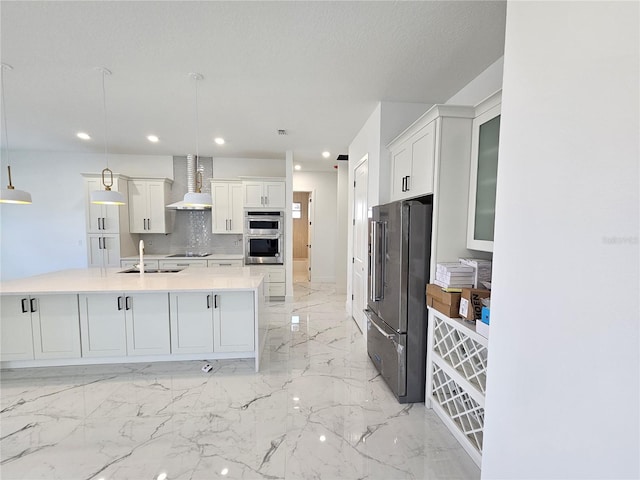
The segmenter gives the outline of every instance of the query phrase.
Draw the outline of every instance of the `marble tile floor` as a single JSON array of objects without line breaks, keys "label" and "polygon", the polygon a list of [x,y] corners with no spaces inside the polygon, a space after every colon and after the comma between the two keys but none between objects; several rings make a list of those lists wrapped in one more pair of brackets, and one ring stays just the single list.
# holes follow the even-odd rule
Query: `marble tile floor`
[{"label": "marble tile floor", "polygon": [[26,479],[95,479],[186,480],[224,478],[249,479],[478,479],[480,471],[433,412],[421,404],[399,405],[368,360],[362,334],[345,312],[345,298],[329,285],[295,284],[295,301],[268,303],[270,325],[260,373],[254,373],[252,360],[213,361],[214,370],[207,374],[200,370],[204,362],[170,362],[4,370],[0,379],[0,476],[3,480]]}]

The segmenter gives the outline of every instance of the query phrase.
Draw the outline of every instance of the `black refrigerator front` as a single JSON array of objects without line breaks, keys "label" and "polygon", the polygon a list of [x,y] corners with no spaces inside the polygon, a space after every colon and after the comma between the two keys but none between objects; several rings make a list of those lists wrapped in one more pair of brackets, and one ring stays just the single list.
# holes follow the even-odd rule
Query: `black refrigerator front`
[{"label": "black refrigerator front", "polygon": [[369,262],[367,323],[367,345],[368,355],[400,403],[419,402],[424,401],[426,350],[427,312],[424,286],[428,284],[431,242],[432,195],[415,200],[395,202],[373,208],[369,228]]}]

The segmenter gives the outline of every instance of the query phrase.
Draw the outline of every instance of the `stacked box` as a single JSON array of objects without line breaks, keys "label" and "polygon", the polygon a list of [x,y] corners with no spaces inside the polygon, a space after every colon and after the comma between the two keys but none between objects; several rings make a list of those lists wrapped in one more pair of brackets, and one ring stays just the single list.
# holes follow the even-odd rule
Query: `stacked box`
[{"label": "stacked box", "polygon": [[470,321],[480,320],[482,316],[482,307],[483,309],[482,299],[490,297],[491,293],[489,290],[477,289],[462,289],[459,314],[463,318]]},{"label": "stacked box", "polygon": [[435,309],[449,317],[453,318],[458,317],[460,303],[461,293],[443,291],[441,287],[435,284],[428,284],[426,287],[426,303],[428,307]]},{"label": "stacked box", "polygon": [[472,266],[464,265],[458,262],[449,262],[445,263],[437,263],[436,276],[434,283],[444,288],[469,288],[473,286],[474,273],[474,269]]},{"label": "stacked box", "polygon": [[479,289],[486,288],[484,284],[485,282],[490,284],[492,272],[492,262],[489,260],[466,258],[460,258],[459,262],[464,265],[473,267],[474,269],[473,288]]}]

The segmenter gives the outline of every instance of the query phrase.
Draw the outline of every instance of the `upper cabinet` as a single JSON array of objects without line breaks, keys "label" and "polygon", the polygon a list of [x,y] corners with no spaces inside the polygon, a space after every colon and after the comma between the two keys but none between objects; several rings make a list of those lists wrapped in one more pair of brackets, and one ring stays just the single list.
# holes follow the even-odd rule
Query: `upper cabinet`
[{"label": "upper cabinet", "polygon": [[224,233],[243,234],[243,184],[238,181],[211,181],[211,190],[213,202],[212,213],[212,233]]},{"label": "upper cabinet", "polygon": [[395,142],[390,146],[391,154],[391,188],[390,193],[391,201],[433,193],[436,121],[434,120],[423,126],[416,132],[399,142]]},{"label": "upper cabinet", "polygon": [[128,182],[130,229],[131,233],[160,233],[165,234],[172,232],[173,222],[173,213],[165,207],[170,201],[170,193],[172,181],[168,179],[133,179]]},{"label": "upper cabinet", "polygon": [[285,182],[281,181],[243,181],[244,197],[244,208],[285,208]]},{"label": "upper cabinet", "polygon": [[500,127],[501,103],[501,92],[498,92],[477,105],[472,130],[472,150],[470,174],[468,220],[467,237],[467,248],[482,251],[493,252],[496,193],[498,158]]},{"label": "upper cabinet", "polygon": [[[90,201],[90,195],[92,191],[104,190],[101,174],[84,174],[86,206],[86,217],[87,233],[113,234],[121,232],[121,217],[127,218],[127,214],[121,215],[121,207],[112,205],[106,205],[92,204]],[[114,175],[112,190],[120,192],[127,197],[127,186],[128,178],[120,175]],[[126,211],[126,206],[122,209]],[[126,227],[126,221],[124,226]]]}]

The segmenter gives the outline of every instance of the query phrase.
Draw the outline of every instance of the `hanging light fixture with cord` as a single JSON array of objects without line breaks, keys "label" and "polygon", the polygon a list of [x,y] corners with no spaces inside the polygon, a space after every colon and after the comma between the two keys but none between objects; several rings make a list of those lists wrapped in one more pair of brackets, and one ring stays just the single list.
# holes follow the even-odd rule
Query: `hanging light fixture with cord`
[{"label": "hanging light fixture with cord", "polygon": [[199,142],[198,138],[199,130],[198,101],[198,82],[204,78],[200,73],[190,73],[189,76],[195,80],[195,101],[196,153],[196,183],[195,192],[188,192],[185,194],[183,202],[185,206],[192,207],[211,207],[213,203],[211,193],[201,192],[203,180],[201,171],[198,169],[199,159]]},{"label": "hanging light fixture with cord", "polygon": [[111,71],[104,67],[97,67],[96,70],[100,71],[102,75],[102,91],[103,101],[104,123],[104,152],[106,168],[102,170],[102,183],[105,189],[90,192],[90,200],[92,204],[114,205],[119,206],[126,205],[124,194],[110,189],[114,185],[113,176],[113,172],[109,169],[107,145],[107,116],[106,105],[105,76],[111,75]]},{"label": "hanging light fixture with cord", "polygon": [[13,66],[3,63],[1,65],[0,84],[2,107],[2,121],[4,125],[5,146],[7,162],[8,176],[9,183],[6,189],[2,189],[0,192],[0,203],[21,204],[31,204],[32,202],[31,195],[25,191],[15,189],[12,183],[9,148],[7,123],[6,118],[6,104],[4,96],[4,73],[9,70],[13,70]]}]

